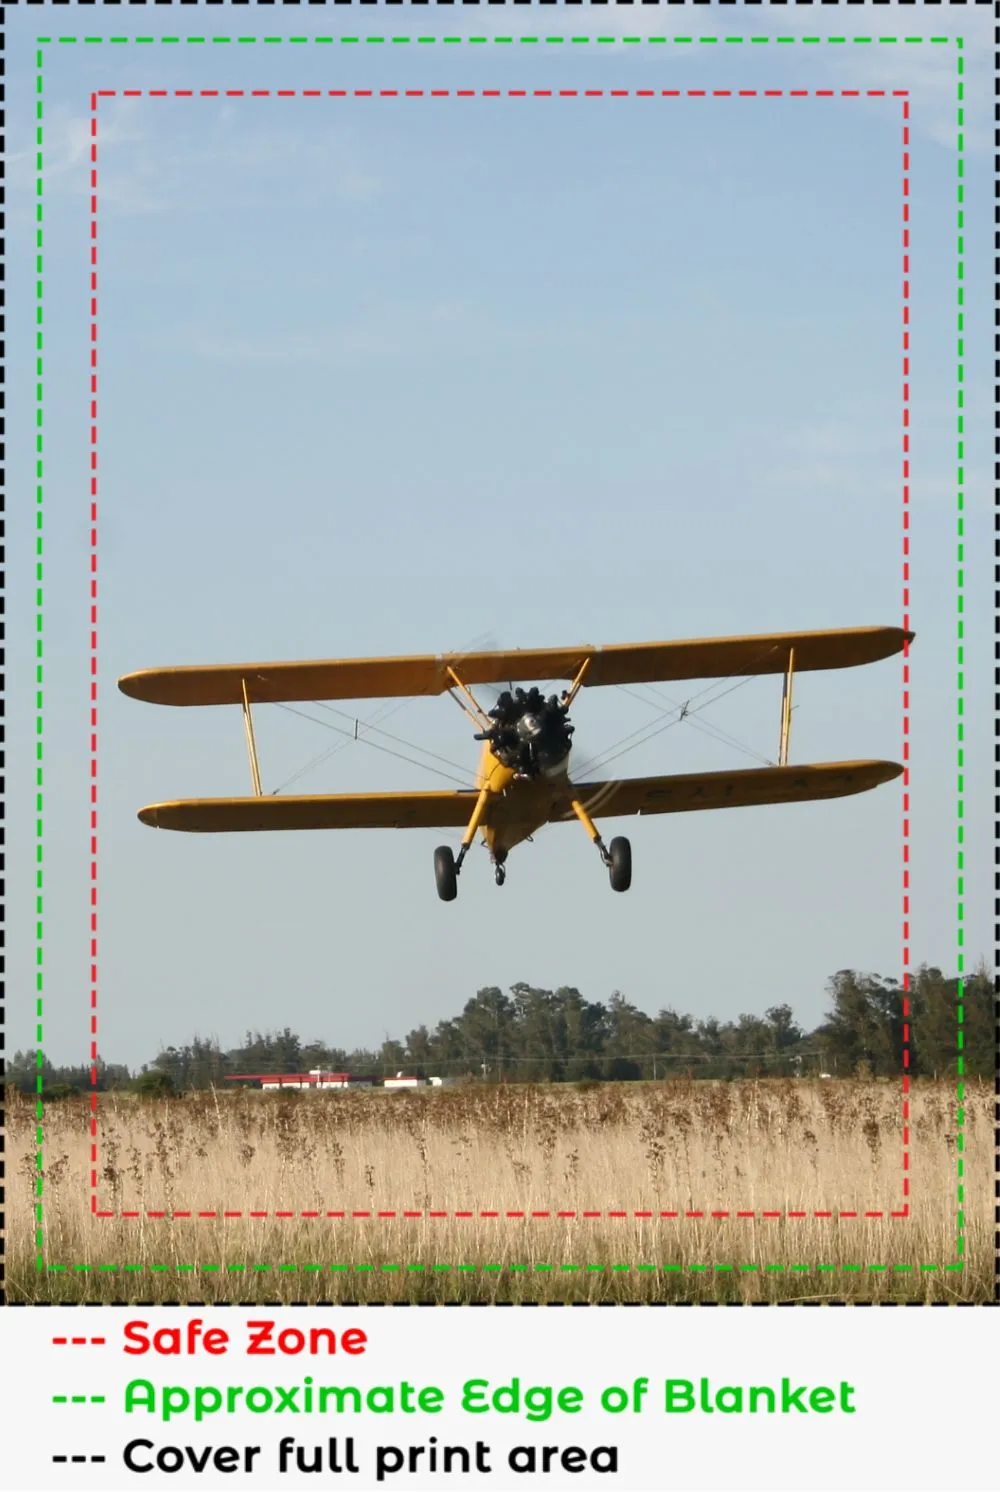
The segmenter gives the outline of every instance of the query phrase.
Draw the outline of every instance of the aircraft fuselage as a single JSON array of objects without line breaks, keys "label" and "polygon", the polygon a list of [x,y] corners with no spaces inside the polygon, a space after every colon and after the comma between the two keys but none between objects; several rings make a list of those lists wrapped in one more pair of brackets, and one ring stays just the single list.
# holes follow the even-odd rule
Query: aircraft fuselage
[{"label": "aircraft fuselage", "polygon": [[568,771],[573,729],[568,720],[567,707],[552,696],[545,701],[538,690],[517,690],[517,697],[504,693],[490,715],[495,724],[484,743],[477,774],[477,788],[488,788],[490,797],[480,828],[493,860],[502,865],[509,850],[547,822],[554,803],[567,798],[569,791]]}]

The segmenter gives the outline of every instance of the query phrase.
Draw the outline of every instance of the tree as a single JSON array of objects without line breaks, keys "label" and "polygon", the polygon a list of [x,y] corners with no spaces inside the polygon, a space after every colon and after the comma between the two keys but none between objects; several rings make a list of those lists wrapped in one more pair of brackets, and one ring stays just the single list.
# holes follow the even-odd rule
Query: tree
[{"label": "tree", "polygon": [[567,1079],[578,1080],[598,1077],[600,1072],[600,1059],[606,1032],[606,1011],[602,1004],[585,1000],[577,989],[572,987],[562,987],[555,992],[559,1013],[558,1037],[563,1076]]},{"label": "tree", "polygon": [[834,1007],[817,1033],[829,1070],[843,1076],[865,1071],[876,1076],[887,1076],[901,1069],[903,1040],[902,990],[894,981],[883,980],[879,975],[860,975],[851,970],[841,970],[833,977],[828,986]]},{"label": "tree", "polygon": [[[576,987],[560,986],[553,990],[518,982],[506,993],[496,986],[481,987],[457,1016],[440,1021],[433,1030],[418,1022],[402,1042],[387,1034],[380,1050],[331,1048],[318,1038],[306,1044],[288,1027],[266,1033],[246,1031],[242,1044],[224,1051],[216,1038],[195,1037],[187,1044],[163,1048],[139,1075],[136,1091],[165,1093],[225,1085],[226,1075],[241,1072],[271,1073],[315,1069],[368,1073],[404,1070],[527,1081],[652,1078],[685,1073],[706,1078],[730,1079],[756,1073],[775,1076],[823,1070],[846,1077],[860,1071],[887,1077],[902,1071],[905,1028],[911,1074],[985,1076],[992,1074],[995,1037],[992,972],[984,960],[970,973],[950,978],[934,965],[920,965],[905,996],[897,981],[849,969],[839,970],[826,985],[830,1007],[822,1023],[806,1035],[785,1002],[723,1022],[709,1014],[698,1020],[665,1006],[652,1018],[616,989],[605,1002],[586,1000]],[[56,1067],[40,1051],[16,1051],[6,1068],[7,1080],[27,1094],[70,1088],[78,1094],[132,1083],[130,1069],[100,1059],[72,1066]]]},{"label": "tree", "polygon": [[958,981],[947,979],[939,968],[921,964],[910,979],[911,1039],[915,1052],[914,1068],[922,1075],[937,1076],[953,1075],[956,1071],[958,1018],[957,1005]]},{"label": "tree", "polygon": [[643,1075],[642,1060],[647,1052],[652,1052],[650,1037],[652,1021],[616,989],[608,1000],[607,1029],[608,1033],[607,1050],[610,1059],[606,1067],[606,1076],[613,1079],[637,1079]]},{"label": "tree", "polygon": [[407,1034],[405,1041],[405,1046],[410,1055],[409,1059],[416,1067],[425,1068],[431,1060],[432,1045],[430,1035],[425,1025],[420,1025]]},{"label": "tree", "polygon": [[404,1047],[400,1042],[387,1037],[382,1045],[379,1056],[379,1063],[384,1074],[391,1075],[403,1070],[407,1060]]},{"label": "tree", "polygon": [[162,1098],[171,1096],[175,1093],[174,1083],[167,1072],[154,1068],[146,1068],[138,1074],[131,1084],[132,1091],[142,1098]]},{"label": "tree", "polygon": [[794,1019],[791,1007],[785,1003],[768,1008],[765,1012],[765,1019],[768,1027],[771,1058],[769,1069],[772,1075],[786,1075],[800,1071],[800,1064],[805,1054],[801,1050],[804,1034]]},{"label": "tree", "polygon": [[512,1050],[516,1046],[511,1029],[514,1018],[514,1006],[498,987],[486,987],[480,989],[472,1000],[467,1002],[457,1023],[463,1055],[471,1070],[487,1068],[494,1077],[498,1076],[505,1058],[509,1062]]}]

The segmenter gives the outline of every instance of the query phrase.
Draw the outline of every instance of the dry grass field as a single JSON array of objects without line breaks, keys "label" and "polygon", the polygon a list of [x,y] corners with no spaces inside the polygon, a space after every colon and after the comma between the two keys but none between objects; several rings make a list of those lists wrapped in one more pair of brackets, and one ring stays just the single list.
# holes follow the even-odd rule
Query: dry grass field
[{"label": "dry grass field", "polygon": [[[34,1103],[16,1096],[8,1115],[10,1198],[7,1265],[10,1300],[303,1300],[570,1301],[987,1300],[993,1291],[993,1093],[987,1083],[968,1083],[962,1111],[952,1082],[913,1083],[909,1124],[909,1216],[891,1217],[903,1204],[904,1109],[899,1082],[776,1080],[465,1088],[420,1093],[208,1094],[153,1101],[112,1094],[99,1096],[98,1207],[112,1218],[90,1212],[90,1101],[68,1099],[49,1106],[44,1117],[41,1246],[46,1268],[36,1267],[36,1159]],[[960,1213],[965,1252],[957,1250]]]}]

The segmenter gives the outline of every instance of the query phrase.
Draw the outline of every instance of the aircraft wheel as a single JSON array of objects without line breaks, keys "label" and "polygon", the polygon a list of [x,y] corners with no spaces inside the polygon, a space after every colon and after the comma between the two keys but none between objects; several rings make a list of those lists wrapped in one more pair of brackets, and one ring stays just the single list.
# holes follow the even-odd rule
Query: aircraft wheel
[{"label": "aircraft wheel", "polygon": [[434,851],[434,858],[435,878],[439,897],[444,901],[450,901],[457,898],[457,873],[454,854],[450,846],[441,846]]},{"label": "aircraft wheel", "polygon": [[609,847],[609,872],[611,887],[616,892],[626,892],[631,884],[632,869],[631,864],[631,849],[629,839],[622,837],[618,837],[611,840]]}]

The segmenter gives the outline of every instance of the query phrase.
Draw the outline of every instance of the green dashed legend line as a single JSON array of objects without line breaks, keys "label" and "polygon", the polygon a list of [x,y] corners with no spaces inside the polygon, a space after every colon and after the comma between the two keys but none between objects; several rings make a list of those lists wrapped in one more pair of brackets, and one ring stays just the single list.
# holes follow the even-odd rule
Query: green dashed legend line
[{"label": "green dashed legend line", "polygon": [[54,1275],[176,1274],[180,1275],[287,1274],[315,1274],[328,1272],[342,1274],[439,1274],[446,1273],[515,1274],[538,1273],[672,1274],[685,1273],[793,1274],[868,1273],[876,1274],[943,1273],[961,1272],[965,1266],[960,1262],[945,1264],[885,1264],[877,1263],[796,1265],[751,1263],[745,1264],[714,1263],[670,1264],[646,1263],[591,1264],[534,1262],[498,1264],[419,1263],[213,1264],[151,1264],[47,1265],[47,1274]]},{"label": "green dashed legend line", "polygon": [[35,977],[37,1064],[35,1113],[36,1162],[34,1206],[36,1265],[43,1268],[44,1224],[42,1194],[43,1179],[44,1109],[43,1103],[44,915],[44,671],[44,447],[43,406],[44,334],[43,311],[43,51],[37,49],[36,114],[36,203],[35,208],[36,300],[35,358],[36,398],[35,474],[36,484],[35,603],[36,625],[35,652],[35,758],[35,807],[36,811],[35,874]]},{"label": "green dashed legend line", "polygon": [[163,36],[113,37],[68,35],[38,38],[39,44],[128,45],[348,45],[427,45],[512,46],[520,45],[625,47],[651,45],[842,45],[949,45],[950,37],[892,36],[819,37],[715,36],[697,37],[659,34],[642,36],[584,36],[580,35],[454,36],[369,35],[365,36],[332,35],[279,37],[275,36]]}]

